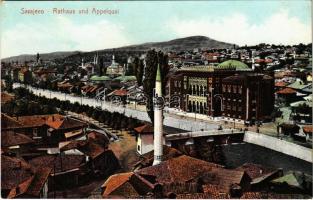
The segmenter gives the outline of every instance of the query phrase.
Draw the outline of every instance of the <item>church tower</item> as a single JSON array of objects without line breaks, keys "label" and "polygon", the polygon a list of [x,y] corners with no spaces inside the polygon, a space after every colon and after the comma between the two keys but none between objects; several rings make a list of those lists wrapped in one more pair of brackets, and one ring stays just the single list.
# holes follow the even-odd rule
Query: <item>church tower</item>
[{"label": "church tower", "polygon": [[154,158],[153,165],[157,165],[161,163],[162,162],[163,152],[163,105],[163,101],[161,100],[162,96],[162,87],[161,78],[160,67],[158,64],[158,67],[156,77],[155,92],[155,96],[154,101],[155,99],[154,106]]}]

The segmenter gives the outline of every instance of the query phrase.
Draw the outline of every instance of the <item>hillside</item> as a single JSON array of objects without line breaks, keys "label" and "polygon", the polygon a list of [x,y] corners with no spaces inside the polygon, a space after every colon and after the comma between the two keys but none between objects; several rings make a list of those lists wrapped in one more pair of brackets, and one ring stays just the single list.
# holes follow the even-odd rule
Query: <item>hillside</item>
[{"label": "hillside", "polygon": [[210,49],[214,48],[218,49],[229,48],[233,48],[233,44],[222,42],[203,36],[193,36],[189,37],[181,38],[163,42],[154,42],[128,46],[124,47],[118,48],[115,50],[136,51],[145,51],[150,49],[153,48],[159,49],[165,51],[179,51],[192,50],[195,48],[206,49]]},{"label": "hillside", "polygon": [[[203,36],[193,36],[189,37],[181,38],[163,42],[153,42],[136,45],[133,45],[122,47],[112,49],[108,49],[98,50],[99,53],[104,52],[117,51],[124,52],[122,51],[128,52],[135,51],[139,52],[140,51],[146,51],[152,48],[159,50],[168,51],[181,51],[192,50],[195,48],[206,49],[219,48],[217,49],[226,48],[233,48],[233,44],[222,42]],[[41,54],[40,53],[40,57],[44,60],[63,59],[70,56],[73,57],[80,56],[83,54],[89,55],[95,51],[88,52],[72,51],[66,52],[57,52]],[[26,61],[35,60],[37,54],[30,55],[20,55],[2,59],[3,62],[16,61],[22,62]]]}]

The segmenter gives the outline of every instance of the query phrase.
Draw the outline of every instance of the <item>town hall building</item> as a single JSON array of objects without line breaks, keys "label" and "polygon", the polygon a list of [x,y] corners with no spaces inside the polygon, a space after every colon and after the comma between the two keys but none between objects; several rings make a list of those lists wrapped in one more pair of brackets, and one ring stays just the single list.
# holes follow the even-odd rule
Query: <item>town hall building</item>
[{"label": "town hall building", "polygon": [[201,66],[184,67],[178,70],[174,75],[169,78],[169,82],[167,86],[168,97],[170,100],[170,107],[174,105],[187,112],[203,114],[213,117],[220,117],[229,120],[235,119],[242,122],[253,123],[257,121],[268,121],[273,110],[274,100],[274,78],[270,75],[263,73],[258,73],[249,67],[245,63],[235,60],[229,60],[217,65]]}]

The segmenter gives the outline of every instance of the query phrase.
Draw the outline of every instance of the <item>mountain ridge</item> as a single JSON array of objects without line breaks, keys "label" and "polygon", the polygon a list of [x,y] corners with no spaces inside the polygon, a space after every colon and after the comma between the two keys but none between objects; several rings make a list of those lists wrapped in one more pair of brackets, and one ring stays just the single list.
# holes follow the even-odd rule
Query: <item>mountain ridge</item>
[{"label": "mountain ridge", "polygon": [[[49,60],[60,59],[77,54],[88,54],[96,52],[122,51],[146,51],[153,48],[164,51],[185,51],[192,50],[196,48],[205,49],[216,49],[233,48],[235,44],[228,43],[215,40],[205,36],[196,35],[198,36],[191,36],[160,42],[148,42],[140,44],[129,45],[115,48],[110,48],[98,50],[88,51],[60,51],[45,53],[40,54],[40,57],[44,60]],[[19,62],[35,60],[37,54],[23,54],[21,55],[13,56],[1,59],[4,62],[17,61]]]}]

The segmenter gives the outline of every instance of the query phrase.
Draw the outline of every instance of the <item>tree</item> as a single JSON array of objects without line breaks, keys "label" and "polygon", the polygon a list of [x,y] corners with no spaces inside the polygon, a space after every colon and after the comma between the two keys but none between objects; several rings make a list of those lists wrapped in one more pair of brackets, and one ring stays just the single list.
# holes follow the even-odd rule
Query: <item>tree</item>
[{"label": "tree", "polygon": [[142,85],[143,75],[144,69],[144,65],[143,60],[141,60],[137,57],[135,57],[133,62],[132,64],[134,69],[137,82],[138,86],[141,86]]},{"label": "tree", "polygon": [[162,91],[164,96],[165,94],[165,88],[167,80],[167,75],[169,71],[168,60],[168,59],[167,55],[163,54],[161,51],[157,52],[155,50],[151,50],[147,52],[146,59],[145,78],[143,82],[143,88],[145,93],[148,97],[147,108],[147,112],[153,124],[154,119],[153,102],[153,90],[155,87],[156,76],[157,68],[158,64],[160,66],[160,70],[162,81]]}]

